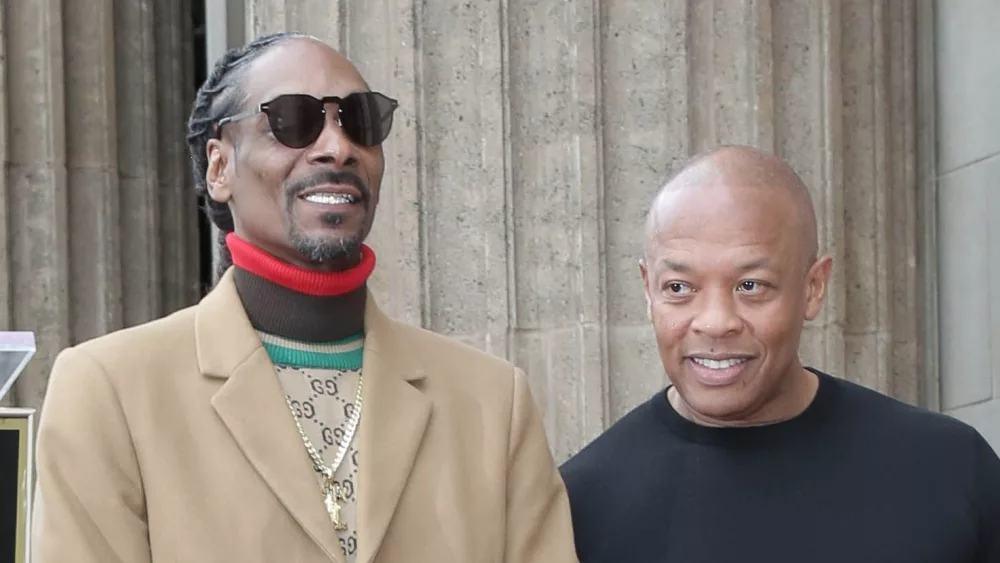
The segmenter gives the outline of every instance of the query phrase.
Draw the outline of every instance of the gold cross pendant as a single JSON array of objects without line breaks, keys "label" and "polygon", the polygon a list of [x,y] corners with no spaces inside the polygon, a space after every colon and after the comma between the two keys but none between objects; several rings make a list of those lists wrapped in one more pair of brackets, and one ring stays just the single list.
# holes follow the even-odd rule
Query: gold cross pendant
[{"label": "gold cross pendant", "polygon": [[343,518],[342,509],[340,502],[346,500],[343,494],[342,488],[334,482],[332,478],[326,478],[324,486],[324,504],[333,524],[335,530],[342,531],[347,529],[347,525]]}]

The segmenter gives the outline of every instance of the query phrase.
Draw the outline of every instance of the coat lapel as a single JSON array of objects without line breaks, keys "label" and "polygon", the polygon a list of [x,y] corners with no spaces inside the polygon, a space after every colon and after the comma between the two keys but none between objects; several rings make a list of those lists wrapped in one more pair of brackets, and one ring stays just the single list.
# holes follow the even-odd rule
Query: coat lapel
[{"label": "coat lapel", "polygon": [[371,563],[380,548],[412,469],[429,420],[431,403],[415,385],[424,375],[396,324],[381,313],[370,297],[366,309],[366,336],[363,365],[365,389],[359,435],[359,485],[357,521],[359,533],[358,563]]},{"label": "coat lapel", "polygon": [[218,285],[198,306],[196,338],[199,362],[204,375],[227,379],[210,402],[249,462],[296,521],[332,561],[342,561],[339,541],[322,502],[318,483],[269,358],[256,333],[250,324],[232,280],[231,270],[220,281]]}]

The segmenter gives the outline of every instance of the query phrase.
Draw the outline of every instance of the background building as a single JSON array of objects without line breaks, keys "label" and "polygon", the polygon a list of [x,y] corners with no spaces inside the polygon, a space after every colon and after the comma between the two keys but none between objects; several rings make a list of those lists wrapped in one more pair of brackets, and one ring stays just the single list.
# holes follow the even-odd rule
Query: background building
[{"label": "background building", "polygon": [[820,218],[822,245],[835,256],[835,274],[826,310],[807,332],[802,351],[811,364],[909,401],[972,421],[1000,450],[1000,231],[987,221],[1000,213],[1000,38],[991,22],[1000,21],[1000,5],[990,0],[506,0],[497,2],[458,0],[100,0],[76,2],[2,0],[0,151],[7,167],[1,186],[0,327],[36,331],[41,350],[8,402],[40,406],[51,361],[61,347],[192,304],[211,283],[212,240],[191,189],[184,137],[189,104],[210,60],[249,37],[286,28],[312,33],[342,48],[376,88],[402,101],[387,149],[387,174],[373,242],[380,261],[373,284],[382,304],[395,315],[510,358],[527,370],[544,409],[556,454],[561,460],[665,383],[645,315],[637,263],[647,202],[668,174],[688,155],[720,143],[748,143],[776,151],[791,162],[811,187]]}]

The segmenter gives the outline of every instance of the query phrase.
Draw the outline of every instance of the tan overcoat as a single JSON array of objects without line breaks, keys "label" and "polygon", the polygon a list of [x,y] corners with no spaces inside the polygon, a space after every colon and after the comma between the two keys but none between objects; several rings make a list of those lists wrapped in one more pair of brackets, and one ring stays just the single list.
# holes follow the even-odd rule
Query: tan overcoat
[{"label": "tan overcoat", "polygon": [[[340,543],[324,508],[317,481],[269,359],[247,317],[229,271],[199,304],[148,324],[116,332],[63,351],[55,361],[39,425],[37,448],[38,481],[33,522],[33,563],[278,563],[342,561]],[[364,353],[365,398],[358,435],[360,458],[357,518],[359,563],[576,563],[567,497],[524,374],[508,363],[441,336],[391,320],[369,298]]]}]

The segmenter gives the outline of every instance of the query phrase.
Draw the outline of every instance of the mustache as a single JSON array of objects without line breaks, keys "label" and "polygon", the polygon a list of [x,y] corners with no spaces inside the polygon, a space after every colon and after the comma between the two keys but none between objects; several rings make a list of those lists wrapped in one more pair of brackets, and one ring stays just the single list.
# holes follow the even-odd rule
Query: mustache
[{"label": "mustache", "polygon": [[353,172],[345,171],[323,170],[302,178],[290,183],[286,186],[286,194],[290,202],[298,197],[303,191],[317,186],[334,184],[349,185],[359,190],[365,203],[371,199],[371,192],[369,187],[359,175]]}]

